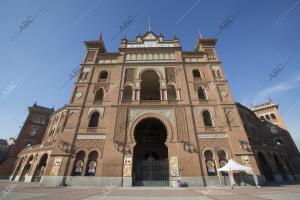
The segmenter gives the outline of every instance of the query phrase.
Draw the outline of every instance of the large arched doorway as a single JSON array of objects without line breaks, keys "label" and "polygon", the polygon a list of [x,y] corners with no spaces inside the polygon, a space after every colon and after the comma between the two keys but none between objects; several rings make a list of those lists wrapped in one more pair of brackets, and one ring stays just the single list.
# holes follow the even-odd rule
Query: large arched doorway
[{"label": "large arched doorway", "polygon": [[279,172],[281,175],[283,179],[283,180],[287,181],[288,179],[286,172],[283,166],[282,165],[282,164],[279,160],[276,154],[274,154],[274,158],[276,165],[276,166],[279,171]]},{"label": "large arched doorway", "polygon": [[167,132],[166,128],[163,123],[159,120],[155,118],[147,118],[138,123],[134,131],[134,136],[136,143],[133,154],[133,160],[132,177],[134,186],[169,186],[169,174],[168,153],[168,149],[165,144],[167,136]]},{"label": "large arched doorway", "polygon": [[156,72],[152,70],[148,70],[148,71],[143,72],[141,76],[141,84],[140,99],[143,100],[160,100],[160,86],[159,77]]},{"label": "large arched doorway", "polygon": [[45,170],[47,164],[48,154],[44,154],[41,158],[38,165],[37,166],[35,171],[34,174],[32,181],[33,182],[40,182],[42,176],[44,176]]},{"label": "large arched doorway", "polygon": [[15,181],[16,176],[18,175],[20,170],[23,163],[24,157],[22,157],[18,164],[17,168],[15,170],[11,180],[14,181]]},{"label": "large arched doorway", "polygon": [[274,181],[274,177],[272,171],[272,170],[265,158],[266,157],[262,154],[264,153],[259,152],[258,155],[258,157],[261,169],[262,169],[262,173],[265,177],[267,180],[268,181]]},{"label": "large arched doorway", "polygon": [[33,155],[31,155],[28,159],[25,166],[24,167],[19,179],[20,182],[25,181],[25,177],[29,175],[28,174],[33,162]]}]

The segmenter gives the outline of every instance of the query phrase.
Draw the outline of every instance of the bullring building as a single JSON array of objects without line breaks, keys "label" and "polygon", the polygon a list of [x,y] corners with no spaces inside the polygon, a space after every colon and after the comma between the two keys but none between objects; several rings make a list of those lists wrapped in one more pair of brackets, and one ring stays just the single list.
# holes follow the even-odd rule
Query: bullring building
[{"label": "bullring building", "polygon": [[[43,185],[53,186],[64,185],[87,185],[152,186],[158,185],[173,186],[179,181],[184,182],[191,186],[218,184],[220,176],[222,184],[226,184],[227,175],[216,170],[225,165],[230,158],[242,164],[251,167],[261,184],[267,181],[292,181],[299,178],[299,153],[278,111],[278,106],[271,101],[264,104],[249,108],[235,102],[215,48],[218,39],[198,38],[193,51],[182,51],[179,38],[166,39],[163,35],[158,35],[150,30],[143,35],[139,35],[133,40],[122,38],[117,52],[107,52],[103,39],[85,42],[86,52],[69,101],[65,106],[55,111],[35,104],[30,109],[29,115],[14,147],[23,149],[12,153],[2,168],[6,168],[12,181],[39,182]],[[244,182],[248,180],[245,174]]]}]

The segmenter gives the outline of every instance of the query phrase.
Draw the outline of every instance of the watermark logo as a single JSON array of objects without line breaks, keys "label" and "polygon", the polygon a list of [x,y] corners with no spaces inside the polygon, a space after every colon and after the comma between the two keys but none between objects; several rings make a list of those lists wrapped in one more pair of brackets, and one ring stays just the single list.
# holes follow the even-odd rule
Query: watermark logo
[{"label": "watermark logo", "polygon": [[9,197],[9,193],[10,195],[12,191],[13,193],[13,190],[17,187],[18,183],[17,181],[13,181],[10,183],[11,184],[7,186],[0,194],[0,200],[3,200],[7,198],[8,195]]},{"label": "watermark logo", "polygon": [[64,84],[61,88],[62,89],[71,81],[75,78],[77,77],[77,76],[80,72],[80,67],[73,69],[71,73],[69,73],[69,78]]},{"label": "watermark logo", "polygon": [[41,9],[37,14],[32,17],[33,16],[29,16],[21,23],[23,24],[19,25],[19,30],[14,36],[11,40],[12,41],[14,41],[22,32],[28,28],[41,13],[44,9]]},{"label": "watermark logo", "polygon": [[119,27],[119,32],[115,34],[113,38],[110,40],[112,41],[120,34],[124,32],[124,31],[128,29],[129,26],[133,23],[136,18],[144,9],[143,7],[136,15],[132,17],[133,16],[128,16],[121,24]]},{"label": "watermark logo", "polygon": [[286,66],[292,61],[294,57],[291,57],[286,63],[277,65],[269,74],[268,76],[269,78],[263,86],[263,87],[260,88],[260,90],[264,89],[269,83],[279,76],[279,74],[283,72]]},{"label": "watermark logo", "polygon": [[13,92],[18,85],[23,79],[25,75],[23,75],[19,80],[10,82],[10,84],[5,87],[4,90],[1,91],[1,95],[0,100],[4,99],[6,97],[12,92]]},{"label": "watermark logo", "polygon": [[219,26],[219,31],[215,34],[215,38],[216,37],[220,34],[230,26],[232,25],[236,18],[244,9],[240,9],[234,16],[229,15],[231,16],[229,16],[224,20],[222,22]]}]

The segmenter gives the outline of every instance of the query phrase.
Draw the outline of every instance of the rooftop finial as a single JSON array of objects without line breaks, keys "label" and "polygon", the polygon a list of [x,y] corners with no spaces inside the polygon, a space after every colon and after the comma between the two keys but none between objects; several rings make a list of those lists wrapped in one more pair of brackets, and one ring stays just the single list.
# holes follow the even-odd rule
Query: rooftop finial
[{"label": "rooftop finial", "polygon": [[270,104],[272,101],[272,99],[269,97],[268,99]]},{"label": "rooftop finial", "polygon": [[151,17],[149,15],[148,24],[148,30],[150,33],[151,29]]},{"label": "rooftop finial", "polygon": [[203,39],[203,37],[200,30],[198,30],[199,38],[202,39]]},{"label": "rooftop finial", "polygon": [[103,40],[103,36],[102,32],[100,32],[99,41],[102,41]]}]

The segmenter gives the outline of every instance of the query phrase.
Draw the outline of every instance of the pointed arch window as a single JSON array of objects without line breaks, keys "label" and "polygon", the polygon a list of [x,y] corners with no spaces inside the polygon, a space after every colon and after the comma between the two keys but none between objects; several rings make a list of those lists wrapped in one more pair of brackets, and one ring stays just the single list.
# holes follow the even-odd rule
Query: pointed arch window
[{"label": "pointed arch window", "polygon": [[199,71],[200,70],[194,69],[192,72],[194,80],[196,80],[201,79],[201,75]]},{"label": "pointed arch window", "polygon": [[87,164],[86,168],[86,172],[85,175],[88,176],[95,176],[97,163],[98,155],[99,154],[95,151],[92,151],[88,156],[88,162],[85,164]]},{"label": "pointed arch window", "polygon": [[213,157],[213,152],[209,150],[208,150],[206,151],[205,151],[204,155],[206,164],[207,172],[208,176],[215,176],[216,174],[216,168],[215,163]]},{"label": "pointed arch window", "polygon": [[84,79],[86,80],[88,75],[88,73],[87,71],[84,75]]},{"label": "pointed arch window", "polygon": [[85,74],[84,72],[81,72],[79,78],[79,79],[83,79],[83,78]]},{"label": "pointed arch window", "polygon": [[207,110],[206,110],[202,112],[202,115],[204,126],[208,127],[212,127],[213,125],[213,124],[210,112]]},{"label": "pointed arch window", "polygon": [[94,128],[98,127],[99,119],[100,115],[99,112],[96,112],[92,113],[92,114],[90,118],[88,127],[93,128]]},{"label": "pointed arch window", "polygon": [[85,153],[84,151],[81,151],[76,154],[76,159],[74,163],[73,172],[73,176],[81,176],[81,175],[83,171],[83,167],[84,163]]},{"label": "pointed arch window", "polygon": [[[223,150],[219,150],[218,153],[219,163],[220,167],[224,167],[227,163],[228,162],[227,159],[226,152]],[[226,172],[221,172],[222,176],[226,176],[229,174]]]},{"label": "pointed arch window", "polygon": [[206,96],[204,89],[201,87],[199,87],[197,91],[199,101],[200,100],[206,100],[207,99]]},{"label": "pointed arch window", "polygon": [[133,90],[132,92],[132,87],[130,85],[126,85],[128,86],[125,86],[123,93],[123,100],[126,101],[131,101],[132,100]]},{"label": "pointed arch window", "polygon": [[106,71],[101,71],[99,75],[99,81],[103,81],[107,80],[108,76],[108,72]]},{"label": "pointed arch window", "polygon": [[270,113],[272,114],[270,115],[272,119],[276,119],[276,117],[274,113]]},{"label": "pointed arch window", "polygon": [[143,100],[160,100],[160,79],[157,73],[153,70],[148,70],[144,72],[143,72],[141,76],[141,84],[140,99]]}]

